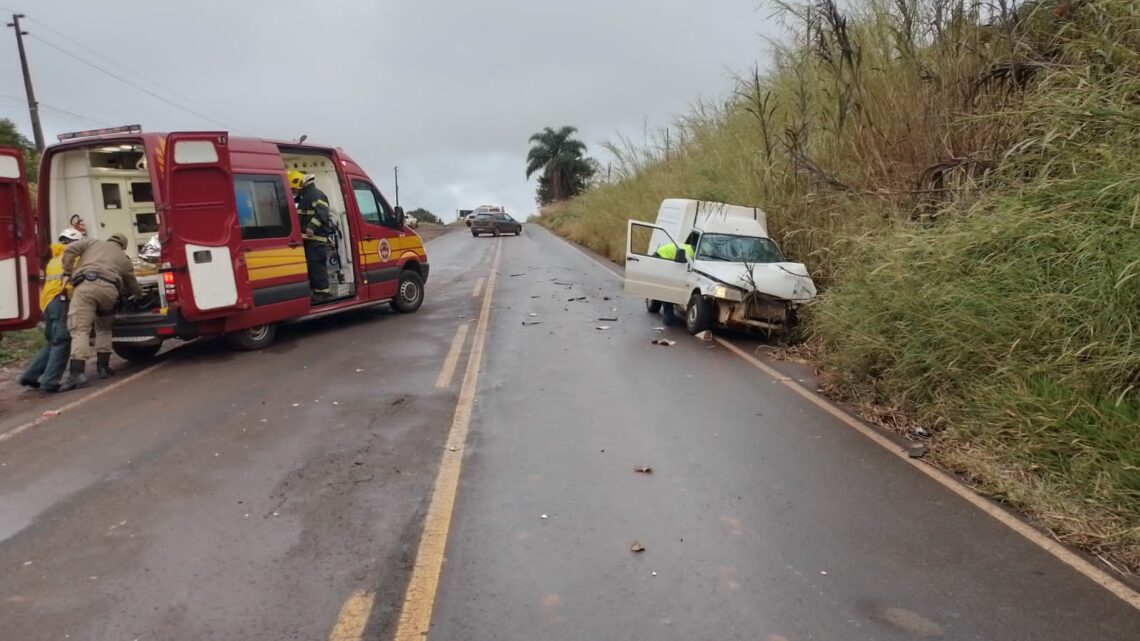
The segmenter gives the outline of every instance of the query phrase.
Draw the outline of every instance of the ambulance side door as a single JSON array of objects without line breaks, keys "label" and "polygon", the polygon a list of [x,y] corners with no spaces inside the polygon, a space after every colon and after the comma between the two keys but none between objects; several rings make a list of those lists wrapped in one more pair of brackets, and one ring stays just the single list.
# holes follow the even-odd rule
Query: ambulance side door
[{"label": "ambulance side door", "polygon": [[350,178],[354,201],[360,215],[361,231],[357,243],[360,267],[363,280],[367,285],[368,299],[387,299],[395,296],[400,269],[398,259],[405,231],[399,226],[398,218],[394,210],[370,181],[356,176]]},{"label": "ambulance side door", "polygon": [[34,326],[40,320],[39,297],[40,284],[39,247],[35,216],[30,204],[22,150],[9,147],[0,147],[0,331],[24,329]]}]

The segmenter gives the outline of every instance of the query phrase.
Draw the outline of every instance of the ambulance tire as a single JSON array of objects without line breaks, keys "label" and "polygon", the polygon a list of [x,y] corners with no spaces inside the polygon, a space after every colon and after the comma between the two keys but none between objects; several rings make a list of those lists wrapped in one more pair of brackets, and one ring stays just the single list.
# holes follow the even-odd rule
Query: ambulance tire
[{"label": "ambulance tire", "polygon": [[402,313],[412,313],[418,310],[424,300],[424,281],[418,273],[409,269],[405,269],[401,272],[398,283],[396,295],[392,303],[393,308]]},{"label": "ambulance tire", "polygon": [[237,331],[226,335],[225,339],[231,348],[244,351],[255,351],[271,345],[275,339],[277,328],[275,324],[265,324]]},{"label": "ambulance tire", "polygon": [[144,363],[152,361],[157,355],[161,349],[162,345],[162,340],[154,343],[129,343],[117,342],[112,344],[112,349],[116,355],[125,360],[134,363]]}]

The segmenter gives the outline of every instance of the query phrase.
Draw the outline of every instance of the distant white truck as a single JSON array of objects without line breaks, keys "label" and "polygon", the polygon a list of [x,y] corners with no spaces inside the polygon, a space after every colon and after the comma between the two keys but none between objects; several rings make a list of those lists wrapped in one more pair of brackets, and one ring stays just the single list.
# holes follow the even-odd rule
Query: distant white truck
[{"label": "distant white truck", "polygon": [[[683,316],[687,330],[693,334],[715,327],[731,326],[785,332],[795,324],[797,308],[816,296],[816,288],[804,264],[787,261],[778,246],[769,236],[765,213],[757,208],[686,199],[669,199],[662,202],[655,223],[628,220],[625,283],[626,292],[645,298],[648,311],[654,313],[663,310],[667,322],[676,316]],[[657,251],[667,244],[675,244],[678,249],[673,260],[661,257]],[[684,245],[693,248],[692,256],[683,250]]]}]

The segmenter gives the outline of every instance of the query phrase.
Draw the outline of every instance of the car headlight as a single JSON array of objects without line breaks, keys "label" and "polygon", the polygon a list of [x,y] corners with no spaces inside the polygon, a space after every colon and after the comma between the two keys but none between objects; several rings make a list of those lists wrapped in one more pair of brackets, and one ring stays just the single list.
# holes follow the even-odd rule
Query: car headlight
[{"label": "car headlight", "polygon": [[719,298],[723,299],[728,297],[728,288],[723,285],[716,285],[713,290],[713,295],[715,298]]}]

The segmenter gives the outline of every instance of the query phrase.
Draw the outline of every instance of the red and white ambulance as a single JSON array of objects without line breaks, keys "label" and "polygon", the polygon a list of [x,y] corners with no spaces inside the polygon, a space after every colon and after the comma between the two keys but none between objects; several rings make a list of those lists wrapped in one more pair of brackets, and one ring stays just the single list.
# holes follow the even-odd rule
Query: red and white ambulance
[{"label": "red and white ambulance", "polygon": [[[130,240],[128,250],[147,295],[119,311],[114,327],[114,350],[122,357],[136,361],[154,357],[165,339],[223,335],[236,347],[255,350],[273,342],[278,324],[386,303],[401,312],[412,313],[422,305],[429,266],[422,239],[406,225],[403,210],[392,207],[364,171],[341,148],[232,136],[224,132],[143,133],[137,126],[64,134],[42,156],[35,209],[31,204],[21,151],[0,147],[0,332],[31,327],[39,321],[38,295],[49,242],[77,216],[84,220],[89,237],[104,238],[120,232]],[[287,176],[291,169],[315,175],[317,185],[328,197],[331,215],[338,229],[328,264],[331,297],[313,302],[301,228]],[[160,246],[158,258],[146,263],[139,259],[140,250]]]}]

